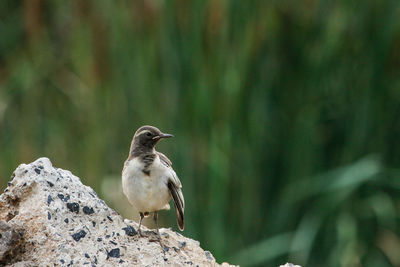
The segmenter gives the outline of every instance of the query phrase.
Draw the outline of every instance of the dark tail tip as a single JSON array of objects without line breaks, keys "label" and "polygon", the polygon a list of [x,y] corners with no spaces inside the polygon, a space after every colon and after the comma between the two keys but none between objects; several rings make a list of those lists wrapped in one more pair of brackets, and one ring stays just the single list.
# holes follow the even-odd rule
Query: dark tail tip
[{"label": "dark tail tip", "polygon": [[183,216],[181,217],[179,216],[177,220],[178,224],[180,230],[183,231],[184,229],[184,221]]}]

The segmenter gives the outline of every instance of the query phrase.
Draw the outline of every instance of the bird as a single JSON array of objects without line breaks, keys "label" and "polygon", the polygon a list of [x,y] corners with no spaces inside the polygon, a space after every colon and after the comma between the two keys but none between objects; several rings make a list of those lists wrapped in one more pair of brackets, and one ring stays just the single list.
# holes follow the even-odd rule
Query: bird
[{"label": "bird", "polygon": [[139,128],[135,133],[132,139],[128,157],[124,164],[122,172],[122,189],[129,202],[139,213],[140,219],[138,229],[138,233],[142,238],[141,225],[144,217],[148,217],[153,211],[153,217],[156,227],[158,240],[162,248],[164,248],[162,244],[158,224],[158,211],[171,209],[169,203],[172,198],[175,209],[178,227],[182,232],[184,229],[184,209],[185,205],[181,182],[172,167],[172,162],[162,153],[155,150],[155,146],[161,139],[173,137],[173,135],[161,132],[159,129],[153,126],[146,125]]}]

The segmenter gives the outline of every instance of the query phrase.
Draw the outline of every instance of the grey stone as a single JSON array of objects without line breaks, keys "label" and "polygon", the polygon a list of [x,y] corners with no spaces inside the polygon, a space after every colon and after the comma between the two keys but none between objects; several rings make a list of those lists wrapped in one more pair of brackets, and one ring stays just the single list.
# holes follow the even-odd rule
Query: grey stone
[{"label": "grey stone", "polygon": [[[143,226],[142,231],[150,233],[148,237],[140,237],[136,233],[138,226],[136,222],[122,218],[117,212],[107,206],[90,187],[83,185],[80,179],[68,171],[53,167],[49,159],[41,158],[30,164],[21,164],[14,172],[12,180],[0,198],[0,266],[74,266],[110,266],[114,265],[123,266],[184,266],[189,262],[195,266],[219,266],[210,252],[206,252],[199,246],[199,242],[185,237],[169,229],[160,229],[164,244],[167,248],[164,252],[158,242],[149,242],[157,238],[155,233]],[[221,266],[230,266],[226,262]],[[79,207],[83,207],[81,213]]]}]

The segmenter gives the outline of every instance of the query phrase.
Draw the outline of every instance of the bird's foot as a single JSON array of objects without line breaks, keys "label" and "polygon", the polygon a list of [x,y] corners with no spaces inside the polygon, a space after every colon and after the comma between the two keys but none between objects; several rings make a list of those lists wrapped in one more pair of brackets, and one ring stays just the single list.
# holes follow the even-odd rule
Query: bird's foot
[{"label": "bird's foot", "polygon": [[148,238],[153,235],[154,235],[154,232],[149,230],[150,231],[143,231],[145,232],[141,231],[138,231],[139,236],[143,238]]},{"label": "bird's foot", "polygon": [[162,239],[158,238],[158,235],[156,239],[149,239],[149,242],[158,242],[160,245],[162,249],[164,254],[165,254],[166,250],[167,252],[169,251],[169,247],[164,245],[161,240]]},{"label": "bird's foot", "polygon": [[141,230],[140,229],[139,227],[138,232],[138,233],[140,237],[144,237]]}]

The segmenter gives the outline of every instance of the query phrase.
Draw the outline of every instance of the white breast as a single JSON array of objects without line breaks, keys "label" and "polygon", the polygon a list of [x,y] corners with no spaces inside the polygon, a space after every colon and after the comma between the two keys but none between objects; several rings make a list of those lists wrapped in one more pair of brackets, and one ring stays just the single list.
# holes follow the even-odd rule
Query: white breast
[{"label": "white breast", "polygon": [[125,164],[122,175],[122,181],[123,191],[129,201],[135,208],[138,212],[150,212],[165,209],[169,209],[170,207],[168,203],[171,200],[171,196],[167,184],[170,174],[170,169],[162,164],[158,156],[156,156],[155,160],[149,168],[150,172],[150,176],[143,173],[144,164],[136,158],[129,161]]}]

